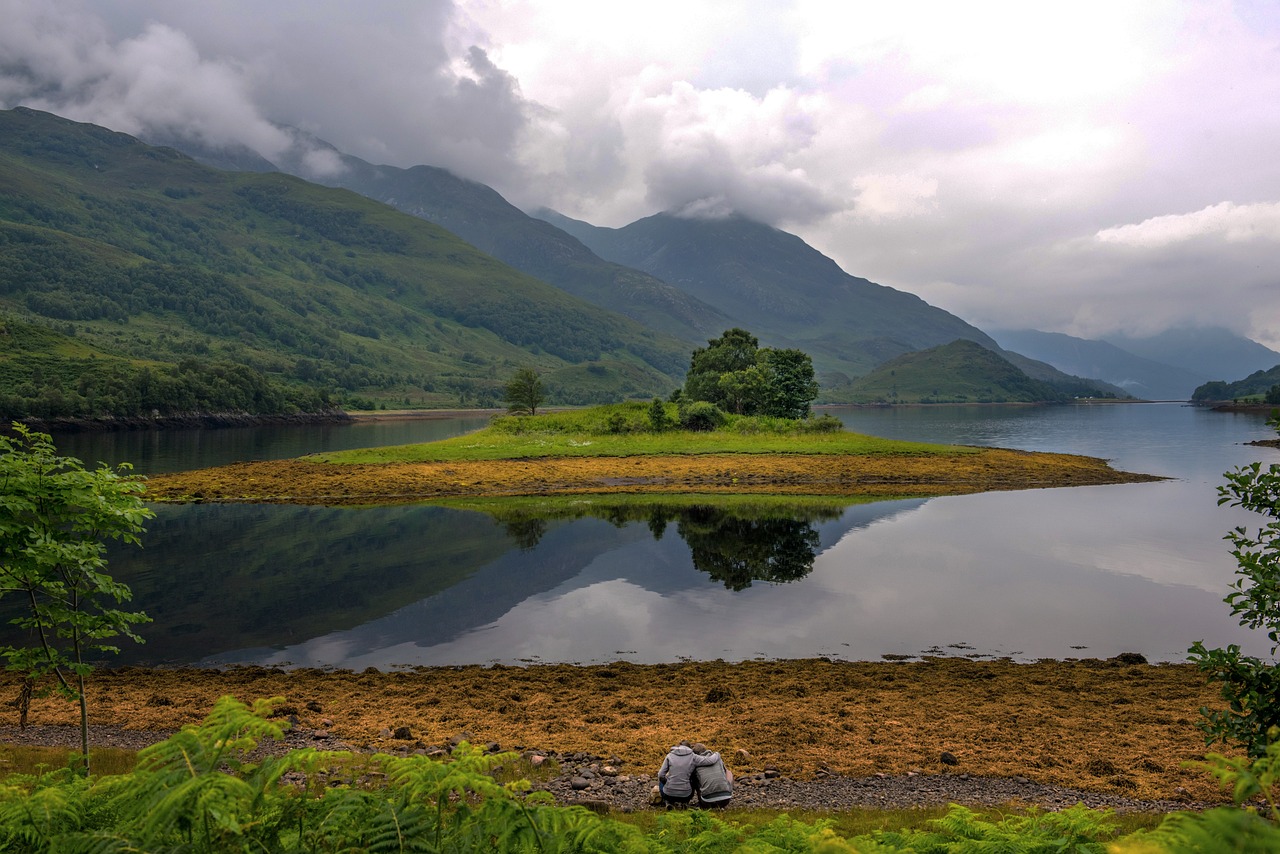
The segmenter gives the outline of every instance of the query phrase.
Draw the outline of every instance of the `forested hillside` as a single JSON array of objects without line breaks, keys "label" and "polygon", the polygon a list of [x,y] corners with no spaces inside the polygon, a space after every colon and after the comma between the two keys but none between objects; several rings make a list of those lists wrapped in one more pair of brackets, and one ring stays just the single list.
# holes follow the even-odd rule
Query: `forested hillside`
[{"label": "forested hillside", "polygon": [[1192,396],[1193,402],[1204,403],[1239,400],[1247,398],[1260,398],[1267,403],[1280,404],[1280,364],[1266,371],[1259,370],[1240,380],[1233,382],[1215,381],[1203,384],[1195,389]]},{"label": "forested hillside", "polygon": [[[68,375],[68,340],[126,372],[150,369],[155,376],[215,370],[216,363],[229,363],[262,378],[263,388],[295,388],[279,400],[281,406],[308,408],[333,399],[373,398],[384,402],[447,405],[495,402],[505,377],[521,365],[540,370],[553,402],[575,402],[663,393],[675,385],[687,362],[688,346],[567,294],[485,255],[443,229],[347,191],[324,188],[281,174],[220,172],[169,149],[149,147],[128,136],[21,108],[0,113],[0,308],[19,329],[33,324],[54,328],[63,339],[38,339],[6,359],[5,389],[14,397],[19,386],[44,397],[49,377]],[[35,354],[46,358],[38,372],[28,363]],[[99,394],[95,412],[108,406]]]},{"label": "forested hillside", "polygon": [[889,361],[853,383],[852,392],[856,403],[958,403],[1061,402],[1069,395],[1047,383],[1032,378],[996,353],[972,341],[957,340],[949,344],[903,355]]}]

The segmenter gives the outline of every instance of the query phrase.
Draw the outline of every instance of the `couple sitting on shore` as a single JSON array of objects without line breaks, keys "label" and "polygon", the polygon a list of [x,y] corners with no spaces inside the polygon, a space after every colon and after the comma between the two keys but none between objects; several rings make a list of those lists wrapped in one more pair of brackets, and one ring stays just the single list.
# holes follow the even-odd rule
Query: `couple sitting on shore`
[{"label": "couple sitting on shore", "polygon": [[690,744],[685,740],[670,750],[664,760],[658,773],[658,791],[662,801],[668,808],[688,806],[696,793],[700,806],[722,808],[728,805],[732,795],[732,773],[726,768],[719,752],[710,752],[700,743]]}]

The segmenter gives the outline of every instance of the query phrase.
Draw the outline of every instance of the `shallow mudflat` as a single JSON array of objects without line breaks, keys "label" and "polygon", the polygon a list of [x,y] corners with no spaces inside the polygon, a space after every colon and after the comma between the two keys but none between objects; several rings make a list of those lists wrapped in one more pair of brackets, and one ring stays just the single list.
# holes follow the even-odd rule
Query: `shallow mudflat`
[{"label": "shallow mudflat", "polygon": [[303,459],[245,463],[209,469],[155,476],[148,481],[148,498],[155,500],[327,504],[363,504],[420,501],[434,498],[599,493],[769,493],[843,495],[928,496],[999,490],[1124,483],[1155,480],[1151,476],[1115,471],[1104,460],[1074,455],[1037,453],[995,449],[969,449],[956,455],[716,454],[446,461],[340,465]]},{"label": "shallow mudflat", "polygon": [[[230,694],[244,701],[280,695],[301,729],[320,730],[350,746],[391,750],[442,745],[461,732],[480,744],[619,757],[625,773],[653,773],[669,746],[682,739],[700,740],[723,752],[737,775],[746,776],[770,766],[796,781],[832,775],[860,777],[882,773],[1012,778],[1133,798],[1178,801],[1222,799],[1204,772],[1180,766],[1206,752],[1195,723],[1200,705],[1215,705],[1214,694],[1191,665],[1133,665],[1120,660],[1019,663],[969,660],[958,656],[907,662],[756,661],[636,665],[425,668],[393,673],[239,668],[227,671],[122,669],[95,672],[90,683],[91,723],[143,731],[168,731],[202,719],[218,696]],[[32,703],[31,724],[76,724],[77,707],[60,699],[42,699]],[[17,696],[17,680],[6,675],[0,693]],[[409,727],[409,740],[391,737],[398,727]]]}]

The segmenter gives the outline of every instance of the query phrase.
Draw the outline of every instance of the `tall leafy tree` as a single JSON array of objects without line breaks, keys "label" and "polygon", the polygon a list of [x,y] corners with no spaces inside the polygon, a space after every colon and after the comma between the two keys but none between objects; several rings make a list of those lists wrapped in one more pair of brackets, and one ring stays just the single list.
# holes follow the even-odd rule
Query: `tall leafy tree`
[{"label": "tall leafy tree", "polygon": [[522,368],[505,384],[504,397],[509,413],[535,415],[538,407],[543,403],[545,396],[542,382],[537,372],[529,368]]},{"label": "tall leafy tree", "polygon": [[[110,641],[120,634],[139,642],[133,627],[150,619],[143,613],[120,610],[116,606],[131,599],[130,589],[106,574],[105,542],[112,539],[137,544],[146,522],[154,514],[143,504],[141,479],[128,474],[127,464],[115,470],[103,465],[89,471],[75,458],[57,456],[51,437],[14,423],[14,437],[0,435],[0,596],[19,599],[23,613],[10,622],[27,632],[27,644],[0,647],[8,669],[26,675],[18,704],[25,724],[26,705],[34,694],[53,689],[79,704],[83,768],[88,771],[88,709],[85,679],[92,670],[90,655],[119,651]],[[45,687],[40,680],[52,676],[52,685]]]},{"label": "tall leafy tree", "polygon": [[811,413],[810,405],[819,392],[811,357],[799,349],[767,349],[761,351],[760,358],[767,376],[767,391],[763,408],[766,414],[780,417],[797,419],[806,417]]},{"label": "tall leafy tree", "polygon": [[[1268,521],[1254,532],[1240,526],[1227,534],[1237,561],[1237,579],[1225,601],[1244,627],[1263,630],[1271,648],[1268,658],[1244,655],[1238,645],[1209,649],[1199,640],[1189,650],[1190,658],[1212,683],[1217,683],[1228,708],[1219,710],[1201,709],[1204,719],[1199,723],[1208,743],[1241,744],[1254,759],[1266,754],[1272,728],[1280,726],[1280,670],[1275,659],[1280,648],[1280,465],[1255,463],[1227,472],[1225,485],[1219,487],[1219,504],[1236,505],[1263,515]],[[1267,423],[1280,431],[1280,418],[1274,418]]]},{"label": "tall leafy tree", "polygon": [[745,330],[735,328],[725,331],[720,338],[709,341],[708,346],[694,350],[683,391],[684,399],[709,402],[728,412],[746,415],[762,414],[787,418],[805,418],[818,391],[811,358],[800,350],[760,348],[756,337]]}]

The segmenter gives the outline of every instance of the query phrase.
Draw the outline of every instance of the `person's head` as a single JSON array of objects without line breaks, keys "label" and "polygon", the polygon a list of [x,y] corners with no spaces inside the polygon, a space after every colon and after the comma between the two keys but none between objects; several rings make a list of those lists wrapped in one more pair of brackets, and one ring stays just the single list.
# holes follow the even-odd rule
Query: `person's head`
[{"label": "person's head", "polygon": [[687,740],[681,740],[678,745],[679,746],[690,747],[690,742]]},{"label": "person's head", "polygon": [[695,743],[691,745],[691,748],[695,754],[704,754],[708,751],[705,745],[701,743]]}]

